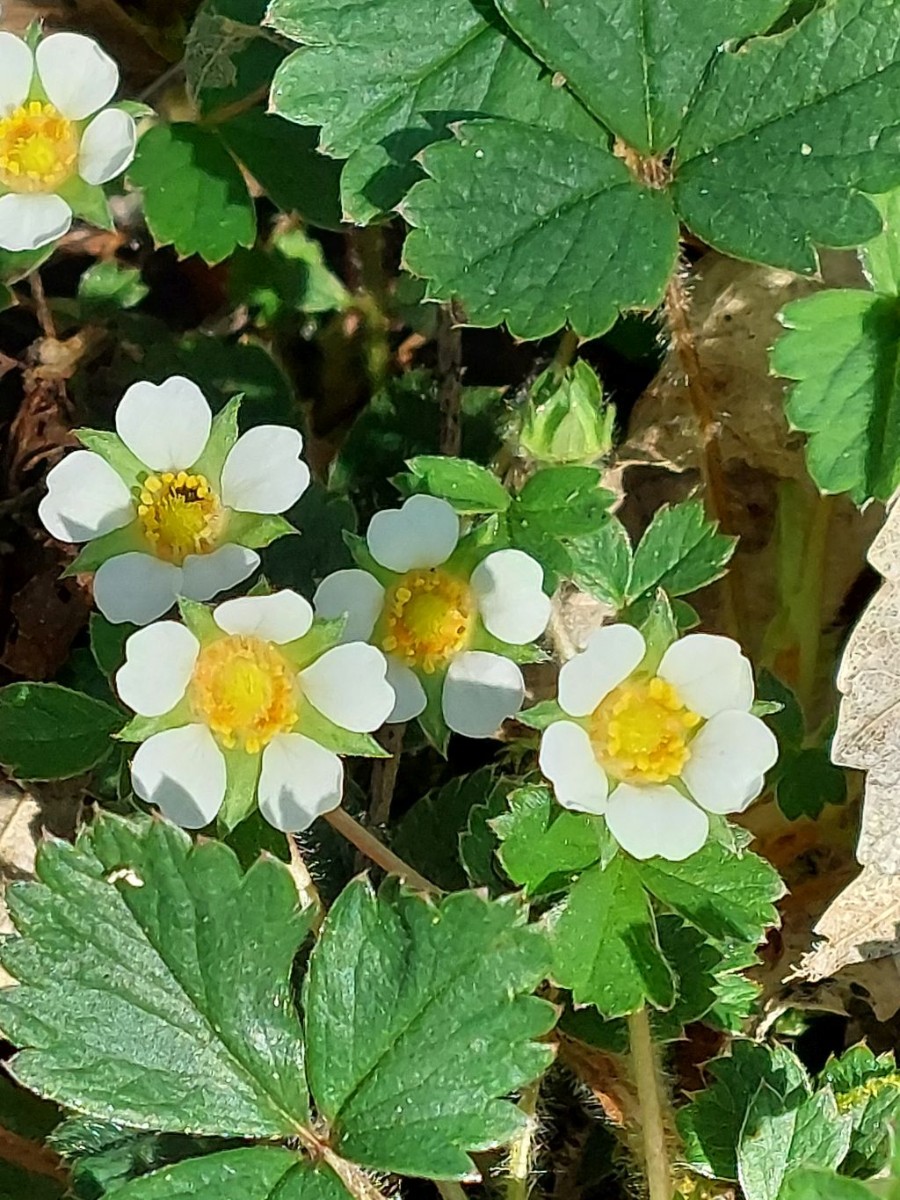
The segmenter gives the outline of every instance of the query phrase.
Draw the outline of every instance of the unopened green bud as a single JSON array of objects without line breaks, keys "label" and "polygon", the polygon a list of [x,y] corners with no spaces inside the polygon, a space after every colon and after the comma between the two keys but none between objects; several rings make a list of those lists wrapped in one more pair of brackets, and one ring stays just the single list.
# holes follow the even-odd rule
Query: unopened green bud
[{"label": "unopened green bud", "polygon": [[612,446],[614,410],[604,403],[602,385],[597,375],[587,362],[580,360],[560,374],[556,367],[549,367],[533,384],[524,415],[519,439],[521,447],[539,461],[557,464],[567,464],[592,462],[608,453]]}]

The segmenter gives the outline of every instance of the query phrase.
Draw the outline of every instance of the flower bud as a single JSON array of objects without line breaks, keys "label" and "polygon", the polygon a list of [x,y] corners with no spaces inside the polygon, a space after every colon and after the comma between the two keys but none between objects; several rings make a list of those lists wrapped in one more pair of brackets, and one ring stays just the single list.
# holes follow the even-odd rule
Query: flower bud
[{"label": "flower bud", "polygon": [[520,434],[521,447],[539,461],[557,464],[587,463],[604,456],[611,448],[615,414],[613,409],[604,403],[602,385],[597,375],[587,362],[580,360],[561,374],[551,366],[533,384],[523,419]]}]

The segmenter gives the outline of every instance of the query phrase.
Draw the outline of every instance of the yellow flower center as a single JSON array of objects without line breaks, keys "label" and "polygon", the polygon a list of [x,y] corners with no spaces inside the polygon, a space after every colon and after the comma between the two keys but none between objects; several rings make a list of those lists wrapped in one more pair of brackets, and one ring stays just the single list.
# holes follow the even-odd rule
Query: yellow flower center
[{"label": "yellow flower center", "polygon": [[232,635],[216,641],[201,649],[189,689],[189,699],[195,715],[208,726],[226,748],[240,747],[252,754],[259,752],[277,734],[290,731],[298,721],[295,673],[285,658],[272,644],[252,636]]},{"label": "yellow flower center", "polygon": [[138,515],[144,535],[150,543],[155,554],[166,561],[180,566],[188,555],[208,553],[215,548],[222,527],[224,516],[222,507],[205,476],[181,471],[176,474],[171,472],[149,476],[142,485],[138,507]]},{"label": "yellow flower center", "polygon": [[384,613],[381,647],[384,651],[400,658],[409,666],[431,674],[440,666],[445,664],[465,646],[475,611],[470,591],[466,583],[444,571],[436,569],[408,571],[388,592]]},{"label": "yellow flower center", "polygon": [[53,105],[33,99],[0,120],[0,183],[16,193],[38,193],[53,192],[71,177],[76,167],[79,144],[75,125],[59,113]]},{"label": "yellow flower center", "polygon": [[690,733],[701,722],[701,717],[687,708],[672,685],[658,677],[642,681],[629,681],[614,689],[601,703],[590,717],[590,737],[598,761],[612,777],[632,783],[661,783],[680,773],[690,756]]}]

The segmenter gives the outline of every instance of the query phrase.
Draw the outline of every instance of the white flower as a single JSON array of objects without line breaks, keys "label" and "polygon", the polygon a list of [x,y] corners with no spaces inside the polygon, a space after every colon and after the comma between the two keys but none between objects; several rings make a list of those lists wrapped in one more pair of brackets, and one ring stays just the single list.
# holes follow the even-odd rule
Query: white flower
[{"label": "white flower", "polygon": [[395,702],[382,653],[358,641],[323,649],[321,637],[306,638],[314,623],[310,604],[295,592],[287,591],[226,601],[211,612],[199,605],[184,605],[185,625],[165,620],[137,631],[126,642],[126,661],[115,676],[119,697],[140,716],[123,733],[124,739],[143,740],[130,767],[136,793],[175,823],[187,828],[202,828],[219,815],[229,829],[250,813],[255,798],[264,817],[279,830],[299,831],[340,804],[343,784],[342,754],[378,754],[379,746],[365,735],[381,726]]},{"label": "white flower", "polygon": [[550,602],[542,590],[543,569],[530,556],[516,549],[500,549],[475,562],[460,543],[460,521],[452,506],[442,499],[418,494],[406,500],[400,509],[378,512],[369,525],[366,541],[372,570],[352,569],[336,572],[321,582],[314,599],[317,613],[324,617],[348,617],[344,637],[370,639],[388,655],[390,680],[398,697],[390,722],[407,721],[424,713],[431,694],[449,730],[477,738],[492,736],[504,720],[520,710],[525,695],[521,668],[507,655],[542,635],[550,615]]},{"label": "white flower", "polygon": [[40,519],[51,534],[62,541],[89,543],[70,570],[74,572],[95,570],[94,593],[99,609],[111,622],[145,624],[168,612],[179,595],[204,601],[248,578],[261,562],[255,550],[293,528],[277,515],[290,508],[309,485],[309,468],[299,459],[303,439],[295,429],[274,425],[258,426],[237,437],[238,400],[233,401],[213,420],[208,403],[196,384],[176,375],[159,386],[141,381],[127,390],[115,413],[117,435],[84,430],[78,436],[89,449],[72,452],[47,474],[48,492],[39,506]]},{"label": "white flower", "polygon": [[741,812],[762,791],[764,774],[777,760],[777,741],[764,722],[750,712],[754,697],[752,668],[735,641],[718,635],[692,634],[670,645],[654,673],[640,669],[647,649],[642,633],[628,625],[611,625],[593,634],[585,650],[561,667],[558,702],[566,717],[549,725],[541,736],[540,768],[553,785],[559,803],[576,811],[605,815],[611,833],[625,850],[640,860],[658,855],[677,862],[702,848],[709,831],[708,815]]},{"label": "white flower", "polygon": [[99,187],[123,172],[135,156],[136,124],[129,114],[117,108],[105,108],[118,88],[119,74],[116,64],[90,37],[64,31],[40,39],[34,52],[26,41],[8,32],[0,32],[0,248],[11,251],[31,251],[47,245],[67,232],[75,214],[105,202]]}]

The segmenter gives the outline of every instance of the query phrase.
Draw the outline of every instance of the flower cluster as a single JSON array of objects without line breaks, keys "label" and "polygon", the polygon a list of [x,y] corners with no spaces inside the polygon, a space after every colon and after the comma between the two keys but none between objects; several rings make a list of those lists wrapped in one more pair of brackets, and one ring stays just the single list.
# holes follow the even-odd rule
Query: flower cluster
[{"label": "flower cluster", "polygon": [[11,251],[32,251],[51,243],[68,231],[74,214],[93,213],[106,206],[100,186],[119,176],[133,160],[137,138],[135,123],[130,113],[108,105],[118,88],[119,74],[116,64],[92,39],[70,32],[54,33],[38,41],[36,47],[9,32],[0,32],[0,248]]}]

